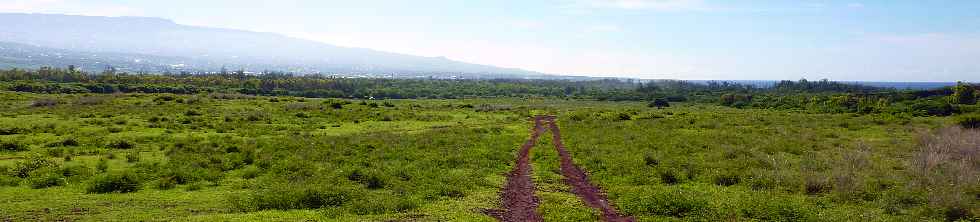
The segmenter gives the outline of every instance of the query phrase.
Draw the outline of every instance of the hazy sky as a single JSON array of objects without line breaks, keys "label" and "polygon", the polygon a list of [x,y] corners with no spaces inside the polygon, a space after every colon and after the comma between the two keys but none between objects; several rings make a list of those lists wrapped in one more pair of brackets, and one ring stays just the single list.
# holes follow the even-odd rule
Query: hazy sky
[{"label": "hazy sky", "polygon": [[809,79],[920,81],[980,80],[980,1],[907,1],[891,0],[869,1],[748,1],[668,0],[528,0],[448,1],[300,0],[259,1],[255,0],[179,0],[157,1],[90,0],[0,0],[0,11],[119,16],[144,16],[170,18],[178,23],[280,33],[332,44],[427,56],[445,56],[456,60],[553,73],[652,78],[701,79]]}]

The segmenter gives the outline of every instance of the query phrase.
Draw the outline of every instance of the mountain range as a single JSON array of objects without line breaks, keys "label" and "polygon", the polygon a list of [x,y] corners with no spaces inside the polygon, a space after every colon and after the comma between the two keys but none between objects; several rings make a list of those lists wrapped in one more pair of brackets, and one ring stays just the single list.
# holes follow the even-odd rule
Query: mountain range
[{"label": "mountain range", "polygon": [[230,70],[294,72],[302,74],[315,73],[337,75],[404,77],[418,77],[422,76],[484,78],[531,78],[549,76],[543,73],[511,68],[506,68],[455,61],[442,57],[425,57],[379,51],[370,49],[342,47],[319,42],[289,37],[281,34],[183,25],[162,18],[134,17],[111,17],[43,14],[0,13],[0,68],[36,68],[42,66],[63,67],[73,65],[87,71],[102,71],[108,67],[129,72],[211,72],[226,68]]}]

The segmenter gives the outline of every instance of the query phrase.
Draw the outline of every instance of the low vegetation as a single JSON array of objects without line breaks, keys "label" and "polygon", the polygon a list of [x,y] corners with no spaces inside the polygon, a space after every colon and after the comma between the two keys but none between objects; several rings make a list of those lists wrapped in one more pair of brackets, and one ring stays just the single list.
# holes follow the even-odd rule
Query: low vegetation
[{"label": "low vegetation", "polygon": [[[498,194],[521,143],[527,139],[530,115],[556,114],[567,150],[620,211],[641,221],[682,220],[696,221],[761,220],[790,221],[969,221],[978,219],[980,131],[976,130],[978,104],[960,103],[966,84],[941,92],[886,91],[882,94],[861,94],[873,89],[814,82],[809,85],[794,82],[769,90],[710,84],[700,88],[667,88],[671,83],[649,85],[597,82],[582,83],[465,81],[345,80],[311,77],[249,76],[245,88],[234,80],[211,88],[174,82],[225,81],[227,76],[118,76],[113,80],[87,75],[55,77],[9,70],[0,84],[0,109],[0,200],[0,220],[110,220],[115,219],[212,221],[277,219],[288,220],[414,220],[493,221],[482,210],[497,208]],[[530,156],[541,202],[540,211],[546,220],[596,220],[600,216],[571,195],[558,173],[557,154],[544,136]],[[448,95],[473,98],[439,99],[398,99],[393,92],[358,84],[397,85],[393,89],[408,89],[417,84],[461,90],[483,90],[493,93],[447,91]],[[298,97],[308,93],[299,86],[314,82],[328,89],[351,87],[332,98]],[[951,107],[949,113],[909,108],[934,103]],[[606,94],[639,95],[641,99],[617,101],[599,96]],[[261,89],[274,81],[288,88]],[[587,95],[592,84],[603,93]],[[586,90],[565,90],[584,83]],[[146,83],[143,89],[132,91],[137,83]],[[521,87],[544,87],[525,92]],[[49,87],[60,88],[53,91],[35,90]]]}]

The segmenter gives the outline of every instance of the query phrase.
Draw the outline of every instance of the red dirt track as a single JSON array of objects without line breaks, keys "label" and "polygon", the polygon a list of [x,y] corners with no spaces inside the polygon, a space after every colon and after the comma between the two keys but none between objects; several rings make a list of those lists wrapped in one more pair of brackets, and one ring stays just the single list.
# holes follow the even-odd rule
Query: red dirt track
[{"label": "red dirt track", "polygon": [[560,131],[555,121],[555,117],[548,117],[548,125],[552,133],[553,139],[553,143],[560,157],[560,169],[562,174],[565,178],[565,182],[571,187],[571,191],[589,206],[602,212],[602,220],[610,222],[631,222],[636,220],[634,218],[622,215],[614,208],[600,188],[590,183],[587,174],[573,162],[572,158],[562,143]]},{"label": "red dirt track", "polygon": [[520,222],[529,221],[538,222],[543,220],[537,211],[539,200],[534,193],[535,189],[531,176],[531,168],[529,158],[530,149],[535,145],[540,134],[544,129],[541,124],[542,117],[536,116],[534,119],[534,125],[530,137],[522,146],[520,150],[513,170],[508,174],[506,184],[500,194],[502,209],[488,210],[485,213],[496,218],[501,221],[508,222]]},{"label": "red dirt track", "polygon": [[559,154],[561,173],[565,178],[565,182],[571,187],[571,191],[587,205],[602,212],[602,221],[617,222],[633,222],[634,218],[622,215],[610,204],[607,198],[600,188],[592,184],[588,180],[587,174],[576,165],[562,143],[560,132],[553,116],[534,116],[534,124],[530,137],[521,147],[514,168],[507,176],[507,182],[500,195],[501,201],[501,209],[488,210],[484,212],[504,222],[542,221],[542,216],[536,212],[540,200],[534,194],[535,188],[531,176],[531,168],[529,158],[530,149],[535,145],[539,136],[545,129],[541,122],[545,122],[552,133],[554,145]]}]

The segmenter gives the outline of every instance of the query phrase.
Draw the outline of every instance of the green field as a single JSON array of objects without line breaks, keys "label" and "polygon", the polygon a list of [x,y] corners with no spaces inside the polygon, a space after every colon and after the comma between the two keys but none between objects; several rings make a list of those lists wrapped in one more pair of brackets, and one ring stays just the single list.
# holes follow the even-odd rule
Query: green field
[{"label": "green field", "polygon": [[[674,103],[667,109],[650,108],[646,102],[622,102],[545,98],[369,100],[255,96],[236,94],[44,94],[0,92],[0,220],[120,220],[235,221],[241,220],[412,221],[494,221],[481,211],[498,207],[498,194],[521,143],[528,138],[531,115],[556,114],[567,149],[620,211],[641,221],[910,221],[977,220],[980,210],[977,153],[951,155],[928,149],[932,137],[957,138],[967,146],[977,130],[960,130],[951,117],[918,117],[882,114],[817,114],[791,110],[730,108],[707,103]],[[571,194],[558,173],[558,159],[549,137],[544,135],[532,152],[533,176],[541,202],[540,212],[547,221],[597,221],[599,215]],[[947,158],[929,162],[926,157]]]}]

